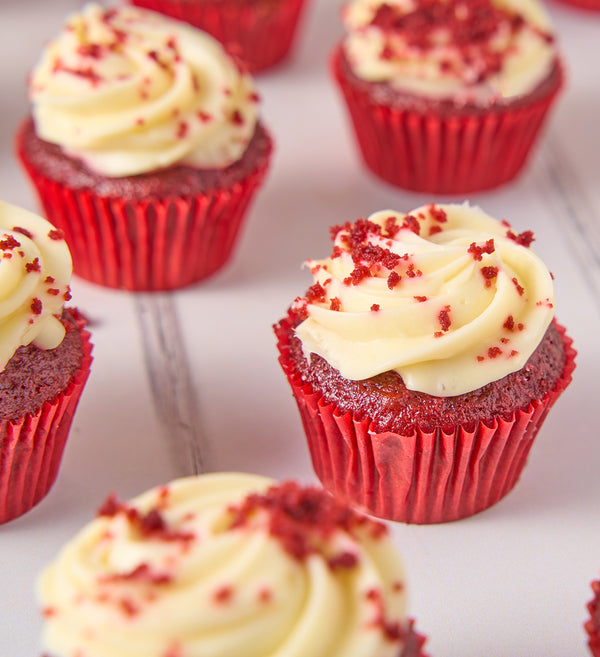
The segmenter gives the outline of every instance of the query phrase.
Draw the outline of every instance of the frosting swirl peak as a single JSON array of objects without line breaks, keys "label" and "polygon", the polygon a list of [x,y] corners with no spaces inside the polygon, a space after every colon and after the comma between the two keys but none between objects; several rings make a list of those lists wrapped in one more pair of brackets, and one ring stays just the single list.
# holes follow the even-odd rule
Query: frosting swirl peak
[{"label": "frosting swirl peak", "polygon": [[53,349],[61,343],[65,333],[65,329],[59,319],[65,300],[70,299],[69,285],[72,271],[71,257],[61,232],[55,229],[49,222],[35,214],[4,202],[0,201],[0,372],[4,368],[17,349],[32,342],[42,349]]},{"label": "frosting swirl peak", "polygon": [[60,34],[47,47],[31,76],[30,91],[36,132],[42,139],[59,145],[68,153],[81,159],[97,173],[114,177],[140,174],[180,163],[202,168],[224,168],[242,156],[255,130],[257,119],[257,96],[250,77],[240,71],[218,42],[207,34],[188,25],[149,11],[133,7],[104,8],[91,4],[69,18]]},{"label": "frosting swirl peak", "polygon": [[257,657],[399,657],[408,630],[402,567],[384,525],[338,504],[321,489],[300,487],[292,482],[278,484],[258,476],[230,473],[184,478],[152,490],[124,505],[110,497],[95,520],[68,543],[42,576],[39,589],[46,619],[43,647],[54,657],[82,654],[88,657],[244,656]]},{"label": "frosting swirl peak", "polygon": [[296,301],[296,307],[308,315],[296,329],[306,355],[313,352],[323,357],[347,379],[361,380],[392,369],[399,372],[407,388],[437,396],[453,396],[474,390],[522,368],[540,342],[554,314],[554,294],[550,272],[528,246],[534,237],[529,230],[517,236],[506,222],[499,222],[471,205],[431,205],[403,214],[391,211],[376,212],[367,219],[335,228],[334,248],[330,258],[308,262],[315,281],[305,298]]},{"label": "frosting swirl peak", "polygon": [[425,97],[483,104],[499,98],[510,98],[530,92],[548,76],[556,58],[553,32],[548,18],[541,4],[535,0],[352,0],[344,9],[343,17],[348,34],[344,41],[344,49],[352,69],[359,77],[374,82],[387,82],[397,90]]}]

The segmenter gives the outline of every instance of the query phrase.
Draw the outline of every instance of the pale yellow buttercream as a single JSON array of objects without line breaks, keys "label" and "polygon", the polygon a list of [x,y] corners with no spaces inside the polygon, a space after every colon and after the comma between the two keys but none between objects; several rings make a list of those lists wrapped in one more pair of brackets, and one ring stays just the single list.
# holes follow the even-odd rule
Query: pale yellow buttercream
[{"label": "pale yellow buttercream", "polygon": [[[370,216],[371,227],[360,242],[401,256],[391,269],[357,256],[357,251],[346,243],[348,228],[338,231],[333,257],[309,262],[315,281],[323,287],[323,299],[299,300],[297,305],[306,307],[308,318],[295,329],[307,356],[313,352],[323,357],[347,379],[362,380],[389,370],[396,370],[402,377],[407,388],[438,396],[455,396],[481,387],[523,367],[540,342],[554,314],[554,292],[550,273],[533,251],[507,235],[513,233],[508,225],[491,218],[480,209],[466,203],[422,207],[408,213],[421,229],[418,234],[406,226],[390,237],[385,225],[402,226],[406,215],[392,211],[381,211]],[[358,265],[365,265],[369,275],[354,285],[349,278]]]},{"label": "pale yellow buttercream", "polygon": [[60,34],[48,44],[31,76],[30,95],[36,132],[42,139],[60,145],[67,153],[80,158],[96,172],[112,177],[138,174],[182,163],[203,168],[224,168],[242,156],[255,130],[257,119],[257,96],[250,77],[240,71],[218,42],[207,34],[181,22],[135,7],[104,8],[91,4],[69,18]]},{"label": "pale yellow buttercream", "polygon": [[[297,559],[269,529],[271,513],[260,508],[235,527],[230,507],[240,505],[251,493],[263,493],[275,482],[255,475],[221,473],[181,479],[150,491],[132,501],[120,513],[96,518],[66,545],[41,576],[39,592],[46,619],[42,648],[52,657],[168,657],[233,657],[399,657],[406,625],[403,570],[389,535],[378,522],[379,531],[373,531],[375,520],[347,530],[340,526],[326,536],[312,535],[310,554]],[[143,516],[157,508],[170,539],[142,532],[132,513],[133,508]],[[352,555],[351,565],[332,567],[330,561],[340,555]],[[394,637],[391,628],[401,630]]]},{"label": "pale yellow buttercream", "polygon": [[[523,17],[524,23],[517,31],[511,32],[509,19],[499,26],[489,44],[490,50],[502,55],[502,66],[498,72],[483,75],[477,43],[470,49],[459,49],[449,38],[442,24],[439,28],[432,46],[424,49],[410,45],[402,34],[392,30],[388,32],[370,24],[378,8],[384,4],[396,7],[404,14],[409,14],[418,7],[418,0],[352,0],[344,9],[343,16],[347,34],[343,42],[344,50],[353,70],[358,77],[374,82],[387,82],[400,91],[434,99],[451,99],[457,102],[474,102],[482,105],[498,98],[512,98],[529,93],[549,75],[556,59],[556,46],[550,38],[553,32],[548,16],[542,4],[537,0],[491,0],[492,6]],[[455,13],[468,12],[468,5],[457,2]],[[384,49],[393,54],[383,57]]]},{"label": "pale yellow buttercream", "polygon": [[32,342],[42,349],[50,349],[60,345],[66,331],[59,319],[69,287],[72,270],[71,256],[66,243],[49,222],[35,214],[4,202],[0,201],[0,372],[19,347]]}]

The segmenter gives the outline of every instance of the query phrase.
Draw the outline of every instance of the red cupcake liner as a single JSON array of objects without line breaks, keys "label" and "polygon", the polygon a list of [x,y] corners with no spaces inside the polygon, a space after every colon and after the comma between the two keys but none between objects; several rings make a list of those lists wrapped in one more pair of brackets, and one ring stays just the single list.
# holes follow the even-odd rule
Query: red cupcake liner
[{"label": "red cupcake liner", "polygon": [[0,524],[5,523],[22,515],[39,503],[47,494],[56,480],[64,449],[74,415],[90,371],[92,346],[89,332],[83,328],[86,322],[79,316],[78,326],[82,339],[83,356],[79,370],[75,372],[66,388],[52,400],[44,403],[37,413],[29,413],[17,420],[5,420],[0,423]]},{"label": "red cupcake liner", "polygon": [[593,581],[591,587],[595,597],[587,604],[587,608],[590,614],[590,619],[583,625],[588,635],[588,645],[593,656],[596,657],[600,657],[600,629],[598,621],[600,618],[600,581]]},{"label": "red cupcake liner", "polygon": [[579,8],[584,9],[595,11],[600,11],[600,0],[559,0],[562,4],[569,5]]},{"label": "red cupcake liner", "polygon": [[349,112],[360,151],[367,167],[380,178],[394,185],[414,191],[444,194],[463,194],[495,187],[513,179],[523,167],[538,137],[549,111],[563,84],[563,73],[560,67],[556,85],[545,95],[536,96],[531,102],[499,107],[488,112],[456,114],[444,116],[430,112],[385,105],[375,102],[366,88],[354,86],[343,73],[343,49],[338,45],[332,56],[332,72],[340,87]]},{"label": "red cupcake liner", "polygon": [[340,415],[335,404],[326,401],[322,394],[304,382],[289,355],[289,336],[293,324],[290,315],[275,327],[280,363],[288,379],[301,416],[315,472],[325,488],[347,502],[381,518],[408,523],[425,524],[453,521],[470,516],[490,507],[504,497],[515,485],[524,467],[534,439],[552,405],[571,381],[576,353],[563,327],[557,325],[564,343],[567,359],[562,376],[552,391],[541,400],[532,402],[527,409],[514,412],[510,417],[499,417],[489,424],[481,422],[474,427],[459,425],[452,430],[416,431],[411,435],[372,431],[370,418],[358,419],[351,411]]},{"label": "red cupcake liner", "polygon": [[222,268],[230,258],[249,205],[266,174],[270,151],[247,176],[228,189],[219,189],[192,197],[172,197],[161,199],[130,200],[97,195],[91,188],[73,189],[42,174],[28,158],[21,144],[21,132],[17,138],[17,153],[36,189],[46,217],[50,222],[63,231],[72,256],[74,273],[83,278],[103,286],[134,291],[155,291],[177,289],[202,280]]},{"label": "red cupcake liner", "polygon": [[229,52],[243,61],[250,72],[257,72],[270,68],[284,59],[292,47],[305,0],[279,0],[275,2],[268,2],[257,0],[253,3],[241,3],[237,0],[131,0],[132,4],[168,15],[176,19],[185,21],[209,33],[222,43]]}]

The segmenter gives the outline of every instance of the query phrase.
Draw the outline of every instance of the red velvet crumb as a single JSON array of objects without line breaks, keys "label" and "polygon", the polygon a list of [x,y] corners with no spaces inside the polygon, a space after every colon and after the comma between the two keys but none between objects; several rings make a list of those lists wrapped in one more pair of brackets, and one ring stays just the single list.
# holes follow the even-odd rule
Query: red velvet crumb
[{"label": "red velvet crumb", "polygon": [[25,236],[30,239],[33,239],[33,234],[28,230],[24,228],[17,226],[16,226],[12,228],[13,231],[24,235]]},{"label": "red velvet crumb", "polygon": [[494,239],[492,238],[487,240],[483,246],[478,245],[474,242],[470,245],[467,251],[472,256],[475,261],[481,261],[484,253],[489,254],[493,253],[495,249]]},{"label": "red velvet crumb", "polygon": [[33,298],[32,301],[30,308],[32,313],[35,315],[40,315],[42,312],[43,307],[42,304],[41,300],[38,298]]}]

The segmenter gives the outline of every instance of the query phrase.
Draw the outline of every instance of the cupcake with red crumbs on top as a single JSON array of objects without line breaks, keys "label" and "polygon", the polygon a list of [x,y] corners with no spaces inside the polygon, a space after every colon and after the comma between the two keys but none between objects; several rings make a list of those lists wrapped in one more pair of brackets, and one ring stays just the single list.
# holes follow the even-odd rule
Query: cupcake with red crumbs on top
[{"label": "cupcake with red crumbs on top", "polygon": [[587,606],[590,616],[586,622],[584,627],[588,635],[588,645],[593,656],[600,657],[600,581],[593,581],[591,586],[594,596]]},{"label": "cupcake with red crumbs on top", "polygon": [[521,171],[538,139],[550,109],[563,85],[563,72],[551,25],[542,4],[536,0],[417,0],[349,0],[342,13],[347,33],[332,53],[332,70],[344,96],[364,162],[379,178],[408,190],[438,193],[462,194],[494,187],[512,179]]},{"label": "cupcake with red crumbs on top", "polygon": [[286,58],[291,50],[295,40],[306,0],[129,0],[132,4],[162,13],[191,24],[211,34],[246,65],[251,72],[257,72],[272,68]]},{"label": "cupcake with red crumbs on top", "polygon": [[75,274],[104,286],[133,290],[165,290],[183,287],[215,273],[228,262],[249,207],[266,174],[273,143],[259,118],[257,93],[249,76],[241,71],[214,38],[186,24],[136,7],[103,8],[93,3],[69,18],[59,36],[48,44],[29,81],[33,115],[23,123],[17,137],[17,152],[37,191],[48,219],[63,231],[73,256]]},{"label": "cupcake with red crumbs on top", "polygon": [[277,483],[264,477],[235,473],[215,473],[176,480],[122,504],[112,495],[99,510],[97,517],[65,545],[41,575],[38,590],[45,620],[42,647],[48,657],[109,657],[117,644],[122,654],[162,657],[179,655],[225,657],[236,655],[258,657],[425,657],[422,639],[407,616],[404,571],[386,526],[342,505],[320,488],[301,486],[293,482]]},{"label": "cupcake with red crumbs on top", "polygon": [[564,329],[554,320],[554,295],[551,275],[530,247],[534,236],[528,231],[518,234],[505,222],[499,222],[471,205],[428,205],[406,214],[385,210],[332,229],[334,244],[330,258],[308,262],[315,281],[305,296],[296,300],[285,317],[275,327],[281,364],[297,402],[317,475],[327,490],[379,517],[410,523],[433,523],[460,519],[484,510],[503,498],[515,485],[525,465],[532,443],[551,406],[571,381],[575,353]]},{"label": "cupcake with red crumbs on top", "polygon": [[63,304],[70,299],[71,258],[62,234],[40,216],[0,201],[0,360],[0,524],[24,514],[44,498],[55,481],[72,420],[90,370],[92,349],[84,318],[75,308],[65,308]]}]

